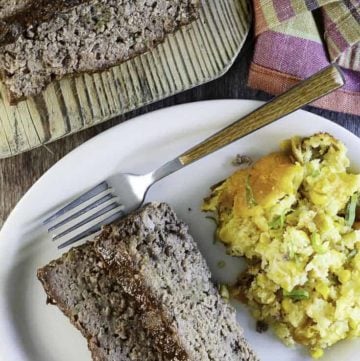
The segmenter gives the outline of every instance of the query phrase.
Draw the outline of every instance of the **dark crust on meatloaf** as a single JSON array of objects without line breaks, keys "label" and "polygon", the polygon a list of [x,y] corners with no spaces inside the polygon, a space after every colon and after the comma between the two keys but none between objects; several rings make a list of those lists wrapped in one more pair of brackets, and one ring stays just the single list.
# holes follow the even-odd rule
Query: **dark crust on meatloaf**
[{"label": "dark crust on meatloaf", "polygon": [[[56,297],[57,290],[52,288],[49,284],[49,278],[52,271],[55,268],[62,265],[63,261],[71,252],[75,251],[86,251],[87,248],[93,246],[89,243],[78,247],[71,250],[60,258],[51,262],[47,265],[41,269],[39,269],[37,274],[38,278],[42,284],[48,296],[47,303],[55,305],[68,317],[70,321],[82,334],[86,338],[88,346],[94,361],[105,361],[106,359],[102,354],[101,349],[98,344],[96,337],[93,335],[88,333],[82,323],[78,321],[77,317],[74,316],[73,312],[74,311],[70,309]],[[121,298],[127,298],[126,294],[121,294]],[[97,255],[98,259],[102,256]],[[132,331],[136,332],[136,328]],[[161,357],[162,361],[164,359]]]},{"label": "dark crust on meatloaf", "polygon": [[[120,246],[122,255],[121,260],[117,259],[118,261],[110,264],[116,269],[116,276],[123,286],[126,293],[131,296],[134,301],[139,312],[143,313],[143,324],[153,338],[156,347],[164,355],[166,359],[173,360],[184,361],[189,360],[187,353],[181,345],[181,343],[176,334],[176,330],[172,328],[168,316],[155,298],[145,285],[143,277],[135,267],[132,259],[125,246]],[[111,227],[105,227],[96,241],[99,243],[110,238],[112,232]]]},{"label": "dark crust on meatloaf", "polygon": [[[186,351],[181,345],[180,341],[176,334],[176,330],[172,328],[166,314],[157,301],[145,287],[142,277],[133,267],[131,258],[124,247],[124,256],[122,264],[108,265],[109,276],[115,279],[122,284],[126,288],[125,293],[134,304],[136,309],[141,315],[142,323],[144,328],[152,339],[154,343],[154,347],[163,356],[165,360],[182,361],[189,361],[189,358]],[[87,333],[83,326],[75,320],[70,310],[63,303],[59,302],[52,295],[56,294],[49,286],[47,281],[49,272],[53,268],[62,263],[63,257],[52,262],[43,268],[39,269],[37,275],[45,290],[48,296],[47,303],[57,305],[62,312],[69,318],[71,322],[83,335],[87,339],[89,348],[95,361],[103,359],[98,355],[98,347],[96,343],[93,339],[93,335]],[[109,236],[105,229],[98,241]],[[94,247],[94,244],[90,242],[78,248]]]}]

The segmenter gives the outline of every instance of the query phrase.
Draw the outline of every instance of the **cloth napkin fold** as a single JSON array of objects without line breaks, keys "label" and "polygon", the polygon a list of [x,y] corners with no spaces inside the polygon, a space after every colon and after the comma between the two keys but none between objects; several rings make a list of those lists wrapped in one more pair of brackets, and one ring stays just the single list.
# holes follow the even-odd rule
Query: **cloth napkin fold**
[{"label": "cloth napkin fold", "polygon": [[250,68],[248,83],[250,87],[262,90],[272,94],[282,93],[301,79],[308,77],[331,63],[336,63],[341,66],[345,76],[346,84],[343,88],[316,101],[313,105],[322,108],[351,114],[360,115],[360,0],[345,0],[341,1],[327,0],[253,0],[255,15],[255,33],[256,39],[254,56]]}]

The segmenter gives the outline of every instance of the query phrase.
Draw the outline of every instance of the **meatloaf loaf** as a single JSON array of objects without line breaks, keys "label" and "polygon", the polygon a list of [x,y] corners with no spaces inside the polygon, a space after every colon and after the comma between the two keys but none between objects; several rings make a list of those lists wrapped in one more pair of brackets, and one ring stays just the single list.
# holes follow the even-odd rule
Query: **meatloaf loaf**
[{"label": "meatloaf loaf", "polygon": [[51,19],[34,26],[29,26],[16,41],[0,48],[0,76],[8,90],[10,102],[13,104],[25,98],[40,93],[52,80],[76,73],[100,71],[125,61],[149,50],[164,40],[166,34],[174,32],[183,25],[188,24],[198,17],[200,0],[91,0],[66,12],[61,12]]},{"label": "meatloaf loaf", "polygon": [[210,279],[210,272],[194,241],[188,233],[187,226],[178,219],[170,207],[165,204],[152,203],[121,221],[116,225],[107,226],[94,242],[74,248],[57,260],[52,262],[38,271],[38,276],[44,287],[50,302],[57,305],[80,330],[87,339],[94,360],[101,361],[136,360],[140,361],[155,360],[223,361],[243,360],[252,361],[257,359],[245,340],[241,328],[236,322],[234,309],[222,299]]}]

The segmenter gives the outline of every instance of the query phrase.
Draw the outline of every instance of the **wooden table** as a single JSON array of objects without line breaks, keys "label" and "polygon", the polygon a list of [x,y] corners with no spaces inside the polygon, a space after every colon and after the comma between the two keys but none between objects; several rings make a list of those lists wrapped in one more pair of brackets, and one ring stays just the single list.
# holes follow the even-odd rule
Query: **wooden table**
[{"label": "wooden table", "polygon": [[[217,80],[194,89],[137,110],[115,119],[76,134],[55,142],[47,146],[4,160],[0,160],[0,227],[21,197],[42,174],[55,163],[70,151],[92,137],[113,126],[135,116],[164,107],[188,102],[211,99],[237,98],[266,100],[270,97],[262,92],[252,90],[246,87],[246,83],[249,64],[252,57],[253,46],[252,37],[249,37],[239,57],[234,65],[226,75]],[[347,115],[316,109],[309,107],[309,111],[319,114],[336,122],[360,136],[360,117]]]}]

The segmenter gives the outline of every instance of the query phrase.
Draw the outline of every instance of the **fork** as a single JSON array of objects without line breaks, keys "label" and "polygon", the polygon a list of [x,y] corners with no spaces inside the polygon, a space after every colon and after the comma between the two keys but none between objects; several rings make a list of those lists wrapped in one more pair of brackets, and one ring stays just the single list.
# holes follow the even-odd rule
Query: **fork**
[{"label": "fork", "polygon": [[144,175],[126,174],[119,173],[110,177],[66,205],[48,218],[42,223],[47,226],[54,242],[60,240],[65,241],[58,246],[59,250],[79,241],[100,230],[102,226],[113,222],[141,206],[148,190],[154,183],[191,163],[231,143],[248,134],[285,116],[344,85],[345,81],[339,68],[335,65],[330,65],[264,105],[225,128],[152,172]]}]

